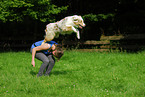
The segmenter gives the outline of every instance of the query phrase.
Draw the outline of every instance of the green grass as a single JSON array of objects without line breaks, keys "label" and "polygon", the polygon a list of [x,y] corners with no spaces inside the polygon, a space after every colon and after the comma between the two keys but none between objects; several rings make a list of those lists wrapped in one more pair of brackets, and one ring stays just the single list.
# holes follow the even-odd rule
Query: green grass
[{"label": "green grass", "polygon": [[36,66],[34,69],[31,65],[31,54],[27,52],[14,52],[0,53],[0,97],[107,97],[145,97],[145,52],[137,53],[113,53],[85,52],[69,51],[65,51],[65,53],[61,60],[55,64],[50,77],[46,77],[44,76],[37,78],[36,75],[41,65],[41,61],[36,60]]}]

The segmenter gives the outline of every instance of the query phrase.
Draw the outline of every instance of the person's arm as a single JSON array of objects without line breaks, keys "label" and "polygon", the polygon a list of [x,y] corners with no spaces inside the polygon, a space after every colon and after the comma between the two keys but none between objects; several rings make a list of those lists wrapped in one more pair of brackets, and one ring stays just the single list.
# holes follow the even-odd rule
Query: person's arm
[{"label": "person's arm", "polygon": [[47,50],[51,47],[51,45],[46,43],[42,45],[34,48],[32,50],[32,59],[31,63],[33,66],[34,68],[35,66],[35,59],[34,61],[35,57],[36,51]]}]

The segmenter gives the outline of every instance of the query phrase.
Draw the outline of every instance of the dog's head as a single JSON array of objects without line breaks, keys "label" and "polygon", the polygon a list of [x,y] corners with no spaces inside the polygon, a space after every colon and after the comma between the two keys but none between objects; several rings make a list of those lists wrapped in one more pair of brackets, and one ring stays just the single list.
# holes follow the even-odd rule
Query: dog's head
[{"label": "dog's head", "polygon": [[74,15],[73,17],[73,21],[76,26],[82,29],[82,27],[85,27],[86,26],[84,22],[82,17],[77,15]]}]

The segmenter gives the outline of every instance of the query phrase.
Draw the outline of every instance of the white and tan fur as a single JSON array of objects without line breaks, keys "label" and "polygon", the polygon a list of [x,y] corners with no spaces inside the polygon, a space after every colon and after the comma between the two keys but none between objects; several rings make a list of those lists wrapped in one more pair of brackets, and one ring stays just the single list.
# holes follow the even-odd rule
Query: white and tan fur
[{"label": "white and tan fur", "polygon": [[70,34],[74,32],[76,33],[78,39],[80,39],[80,34],[78,29],[76,28],[80,28],[85,27],[85,24],[81,16],[75,15],[66,17],[63,19],[59,21],[54,23],[50,23],[47,25],[46,26],[45,33],[46,33],[44,41],[42,44],[43,44],[47,41],[50,41],[54,39],[54,38],[58,38],[59,36],[59,34],[65,35],[66,34]]}]

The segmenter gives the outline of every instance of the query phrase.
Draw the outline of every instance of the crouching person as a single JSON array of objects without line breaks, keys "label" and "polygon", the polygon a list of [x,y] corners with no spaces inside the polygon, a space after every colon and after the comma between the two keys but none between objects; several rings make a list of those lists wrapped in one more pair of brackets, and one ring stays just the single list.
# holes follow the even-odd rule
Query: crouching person
[{"label": "crouching person", "polygon": [[[32,44],[30,51],[32,54],[32,59],[31,63],[33,66],[34,68],[35,66],[35,61],[34,59],[36,58],[42,61],[43,62],[41,66],[37,75],[37,77],[42,76],[43,74],[46,76],[49,76],[51,71],[53,68],[55,64],[55,60],[54,55],[57,59],[58,60],[62,57],[63,53],[63,51],[60,45],[55,42],[56,41],[51,41],[47,42],[42,45],[41,45],[44,40],[41,41],[39,41]],[[46,70],[45,74],[44,72],[46,68]]]}]

